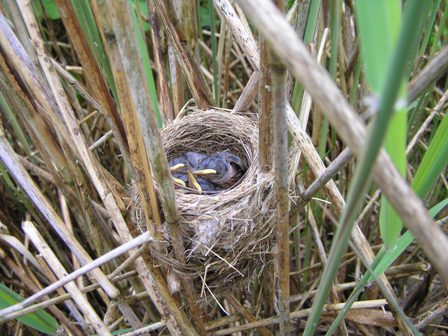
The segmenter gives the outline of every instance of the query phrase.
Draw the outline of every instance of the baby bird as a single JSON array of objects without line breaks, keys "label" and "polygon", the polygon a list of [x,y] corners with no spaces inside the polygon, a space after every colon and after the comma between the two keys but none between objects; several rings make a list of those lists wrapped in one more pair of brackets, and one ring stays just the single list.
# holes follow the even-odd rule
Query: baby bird
[{"label": "baby bird", "polygon": [[215,155],[208,156],[200,160],[198,168],[200,169],[192,173],[195,175],[200,176],[215,185],[218,190],[228,189],[237,183],[243,175],[245,171],[245,166],[242,160],[237,156],[227,149],[225,151],[216,153]]},{"label": "baby bird", "polygon": [[188,182],[188,178],[187,171],[192,169],[189,161],[183,155],[168,161],[168,165],[169,165],[173,180],[175,184],[181,186],[186,187]]},{"label": "baby bird", "polygon": [[196,177],[192,172],[196,170],[198,166],[200,161],[208,157],[207,155],[199,153],[193,152],[187,152],[173,159],[168,162],[173,179],[174,183],[179,186],[186,187],[197,190],[199,192],[215,192],[215,186],[211,183],[205,179],[201,177]]},{"label": "baby bird", "polygon": [[206,154],[205,154],[194,152],[189,151],[189,152],[184,153],[183,156],[189,163],[191,168],[192,167],[194,170],[198,169],[199,165],[199,163],[203,160],[208,157]]},{"label": "baby bird", "polygon": [[216,186],[204,178],[202,177],[197,177],[196,180],[200,186],[202,191],[208,193],[215,192],[216,190]]},{"label": "baby bird", "polygon": [[246,169],[243,161],[229,150],[226,150],[209,156],[205,154],[194,152],[187,152],[169,161],[170,170],[172,174],[174,183],[181,186],[197,190],[200,192],[213,192],[230,188],[236,184],[242,177]]}]

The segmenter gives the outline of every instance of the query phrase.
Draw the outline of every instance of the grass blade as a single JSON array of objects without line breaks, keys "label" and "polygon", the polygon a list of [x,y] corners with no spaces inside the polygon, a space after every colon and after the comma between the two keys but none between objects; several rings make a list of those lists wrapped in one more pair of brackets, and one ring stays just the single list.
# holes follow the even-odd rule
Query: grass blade
[{"label": "grass blade", "polygon": [[28,139],[16,116],[11,108],[8,104],[2,92],[0,92],[0,112],[2,112],[10,124],[16,135],[23,147],[26,154],[30,156],[31,154],[31,147]]},{"label": "grass blade", "polygon": [[75,10],[81,26],[83,30],[90,48],[93,52],[97,60],[101,66],[101,69],[104,75],[108,85],[112,92],[114,97],[117,97],[115,84],[112,73],[106,53],[104,49],[100,34],[99,34],[94,17],[88,2],[80,0],[72,0],[73,7]]},{"label": "grass blade", "polygon": [[130,11],[134,28],[134,30],[136,33],[138,45],[138,49],[143,63],[143,66],[147,81],[154,111],[158,127],[161,128],[163,125],[163,123],[159,108],[155,81],[152,73],[150,61],[145,40],[142,33],[142,29],[140,29],[135,10],[131,5]]},{"label": "grass blade", "polygon": [[[401,14],[400,1],[379,0],[381,1],[360,1],[356,3],[357,22],[359,29],[361,41],[361,52],[364,63],[366,79],[369,86],[375,95],[379,94],[384,86],[387,66],[396,44],[401,20]],[[394,111],[385,140],[385,148],[402,175],[405,173],[406,163],[405,147],[406,143],[407,116],[406,108],[399,108]],[[402,222],[390,203],[383,197],[381,202],[380,221],[380,230],[382,238],[387,247],[393,246],[400,234],[402,227]],[[406,96],[405,84],[402,84],[399,96],[399,100],[405,100]]]},{"label": "grass blade", "polygon": [[361,0],[356,2],[356,19],[361,42],[361,52],[364,62],[366,80],[369,86],[375,93],[379,93],[384,84],[388,62],[392,55],[397,41],[401,20],[400,0],[383,0],[375,1]]},{"label": "grass blade", "polygon": [[[410,231],[408,231],[402,236],[398,240],[393,248],[387,250],[383,247],[378,254],[367,271],[359,281],[347,300],[345,306],[339,313],[337,317],[332,324],[326,335],[331,335],[335,332],[338,325],[343,319],[349,310],[351,306],[357,299],[362,292],[364,287],[368,282],[372,282],[381,274],[387,270],[392,264],[412,242],[414,239]],[[448,205],[448,199],[446,199],[433,207],[429,212],[434,217],[445,207]]]},{"label": "grass blade", "polygon": [[409,7],[410,10],[406,13],[398,42],[388,69],[380,100],[379,111],[373,123],[373,127],[370,131],[368,136],[366,148],[360,159],[359,165],[356,170],[352,184],[350,185],[347,203],[341,216],[336,234],[330,252],[327,266],[324,271],[319,289],[312,307],[312,311],[305,328],[304,335],[309,336],[314,334],[324,305],[326,302],[332,282],[338,270],[339,264],[348,242],[349,237],[361,204],[362,197],[367,187],[371,168],[380,149],[389,123],[395,102],[400,89],[402,79],[409,56],[408,52],[415,34],[417,33],[413,23],[419,16],[422,3],[416,0],[413,1],[409,0]]},{"label": "grass blade", "polygon": [[446,113],[442,121],[438,127],[430,144],[418,168],[413,181],[412,186],[415,191],[421,198],[425,198],[440,175],[444,171],[448,164],[447,156],[448,158],[448,118]]},{"label": "grass blade", "polygon": [[[29,314],[17,319],[26,325],[39,331],[43,333],[51,335],[55,333],[59,326],[58,322],[50,315],[44,311],[40,310]],[[24,298],[15,292],[4,285],[0,283],[0,309],[6,308],[20,302],[24,300]]]},{"label": "grass blade", "polygon": [[[307,21],[303,38],[304,42],[308,43],[312,41],[314,37],[317,25],[317,24],[321,2],[321,0],[311,0],[310,6],[309,8]],[[299,113],[304,91],[303,86],[296,80],[294,87],[292,100],[291,104],[295,112]]]},{"label": "grass blade", "polygon": [[[448,134],[448,119],[446,115],[437,129],[433,139],[417,171],[416,177],[413,183],[413,188],[420,197],[425,198],[433,185],[448,163],[446,159],[448,155],[448,139],[445,134]],[[386,251],[384,248],[379,252],[369,269],[360,280],[347,301],[346,305],[335,320],[327,335],[329,335],[337,328],[337,324],[342,320],[350,308],[351,304],[356,300],[362,291],[362,288],[369,282],[371,282],[388,269],[392,264],[414,240],[412,233],[408,231],[395,242],[393,246]],[[448,205],[448,199],[445,199],[429,210],[430,214],[434,217]]]}]

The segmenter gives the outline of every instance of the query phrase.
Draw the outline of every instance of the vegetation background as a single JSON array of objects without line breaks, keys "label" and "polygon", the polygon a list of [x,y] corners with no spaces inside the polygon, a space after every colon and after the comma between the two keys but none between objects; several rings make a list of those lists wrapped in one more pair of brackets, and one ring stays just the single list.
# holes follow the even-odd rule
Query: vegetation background
[{"label": "vegetation background", "polygon": [[[445,335],[448,331],[448,252],[447,225],[448,183],[446,177],[448,150],[447,83],[448,55],[448,2],[440,0],[340,0],[240,1],[221,0],[171,1],[1,0],[0,5],[0,325],[1,335],[65,334],[132,335],[148,334],[199,335],[305,334],[373,335],[418,334]],[[167,222],[172,247],[180,263],[185,262],[185,246],[179,230],[174,193],[159,131],[174,119],[187,103],[204,110],[214,106],[238,112],[258,112],[260,163],[275,175],[276,220],[271,239],[276,243],[273,258],[260,277],[252,279],[250,288],[238,289],[201,305],[192,279],[184,278],[180,295],[171,295],[168,289],[169,274],[153,260],[147,246]],[[129,187],[133,180],[148,223],[148,232],[140,234],[132,220]],[[288,152],[301,151],[301,160],[288,163]]]}]

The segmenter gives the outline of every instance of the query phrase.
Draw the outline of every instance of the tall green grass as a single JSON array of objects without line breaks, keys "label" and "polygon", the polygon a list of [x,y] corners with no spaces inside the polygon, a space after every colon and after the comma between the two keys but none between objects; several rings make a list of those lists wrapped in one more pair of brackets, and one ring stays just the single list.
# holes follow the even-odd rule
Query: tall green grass
[{"label": "tall green grass", "polygon": [[72,0],[72,5],[75,10],[82,29],[90,48],[101,66],[101,69],[109,87],[114,97],[117,98],[115,83],[113,79],[113,76],[105,50],[91,9],[87,1],[79,0]]},{"label": "tall green grass", "polygon": [[[312,311],[306,325],[304,336],[314,335],[323,307],[327,300],[329,291],[334,278],[338,270],[340,261],[345,250],[354,224],[360,209],[362,200],[369,184],[369,175],[376,157],[382,145],[392,118],[396,102],[400,94],[407,63],[412,58],[410,54],[412,42],[418,34],[415,24],[422,14],[423,2],[416,0],[409,0],[407,10],[405,14],[396,46],[391,46],[392,52],[387,61],[387,68],[382,81],[380,75],[376,80],[381,83],[378,112],[369,131],[365,149],[360,159],[350,186],[346,205],[339,221],[339,225],[337,229],[318,291],[313,304]],[[391,5],[387,0],[373,2],[366,0],[357,1],[357,16],[360,11],[373,11],[386,17],[384,23],[395,25],[391,21],[398,18],[397,7]],[[366,37],[368,43],[373,43],[376,37]],[[365,42],[361,33],[361,44]],[[393,42],[393,35],[389,41]],[[372,10],[371,6],[375,6]]]},{"label": "tall green grass", "polygon": [[[365,75],[367,83],[373,95],[378,97],[385,86],[386,74],[388,63],[396,46],[401,20],[401,1],[380,0],[375,2],[369,1],[357,1],[356,15],[361,41],[361,55],[364,62]],[[406,97],[406,79],[404,78],[400,86],[398,99],[391,114],[391,119],[385,139],[385,148],[400,172],[404,176],[406,165],[406,158],[407,110],[405,105]],[[398,238],[402,228],[402,222],[390,203],[383,197],[381,202],[380,221],[380,230],[383,241],[388,248],[392,247]]]},{"label": "tall green grass", "polygon": [[145,39],[143,35],[144,27],[140,25],[136,14],[136,10],[138,10],[138,6],[134,6],[130,11],[131,13],[133,24],[133,28],[136,32],[140,56],[143,61],[143,65],[147,80],[152,102],[153,107],[158,127],[161,128],[163,125],[163,121],[159,107],[156,86],[153,75],[151,67],[151,62],[149,57],[148,50]]},{"label": "tall green grass", "polygon": [[[321,7],[321,0],[311,0],[310,5],[308,11],[308,16],[304,33],[303,39],[304,43],[310,43],[314,38],[316,31],[319,14],[319,11]],[[296,80],[294,87],[292,100],[291,105],[296,113],[299,113],[303,97],[304,90],[302,85]]]}]

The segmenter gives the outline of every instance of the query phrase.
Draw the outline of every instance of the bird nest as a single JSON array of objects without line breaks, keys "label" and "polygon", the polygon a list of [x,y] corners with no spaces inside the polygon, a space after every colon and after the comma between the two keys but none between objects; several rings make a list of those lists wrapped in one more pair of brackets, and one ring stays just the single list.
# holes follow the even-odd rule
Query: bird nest
[{"label": "bird nest", "polygon": [[247,168],[242,178],[231,188],[215,193],[199,193],[183,188],[176,188],[176,199],[182,233],[186,250],[187,265],[182,265],[169,254],[156,253],[155,257],[175,270],[194,278],[204,297],[209,293],[248,284],[255,272],[260,272],[266,263],[266,254],[271,251],[274,209],[273,174],[261,172],[258,157],[258,122],[247,115],[237,114],[215,109],[206,111],[192,110],[168,125],[162,132],[162,141],[169,161],[189,151],[199,152],[210,155],[229,150],[241,158]]}]

